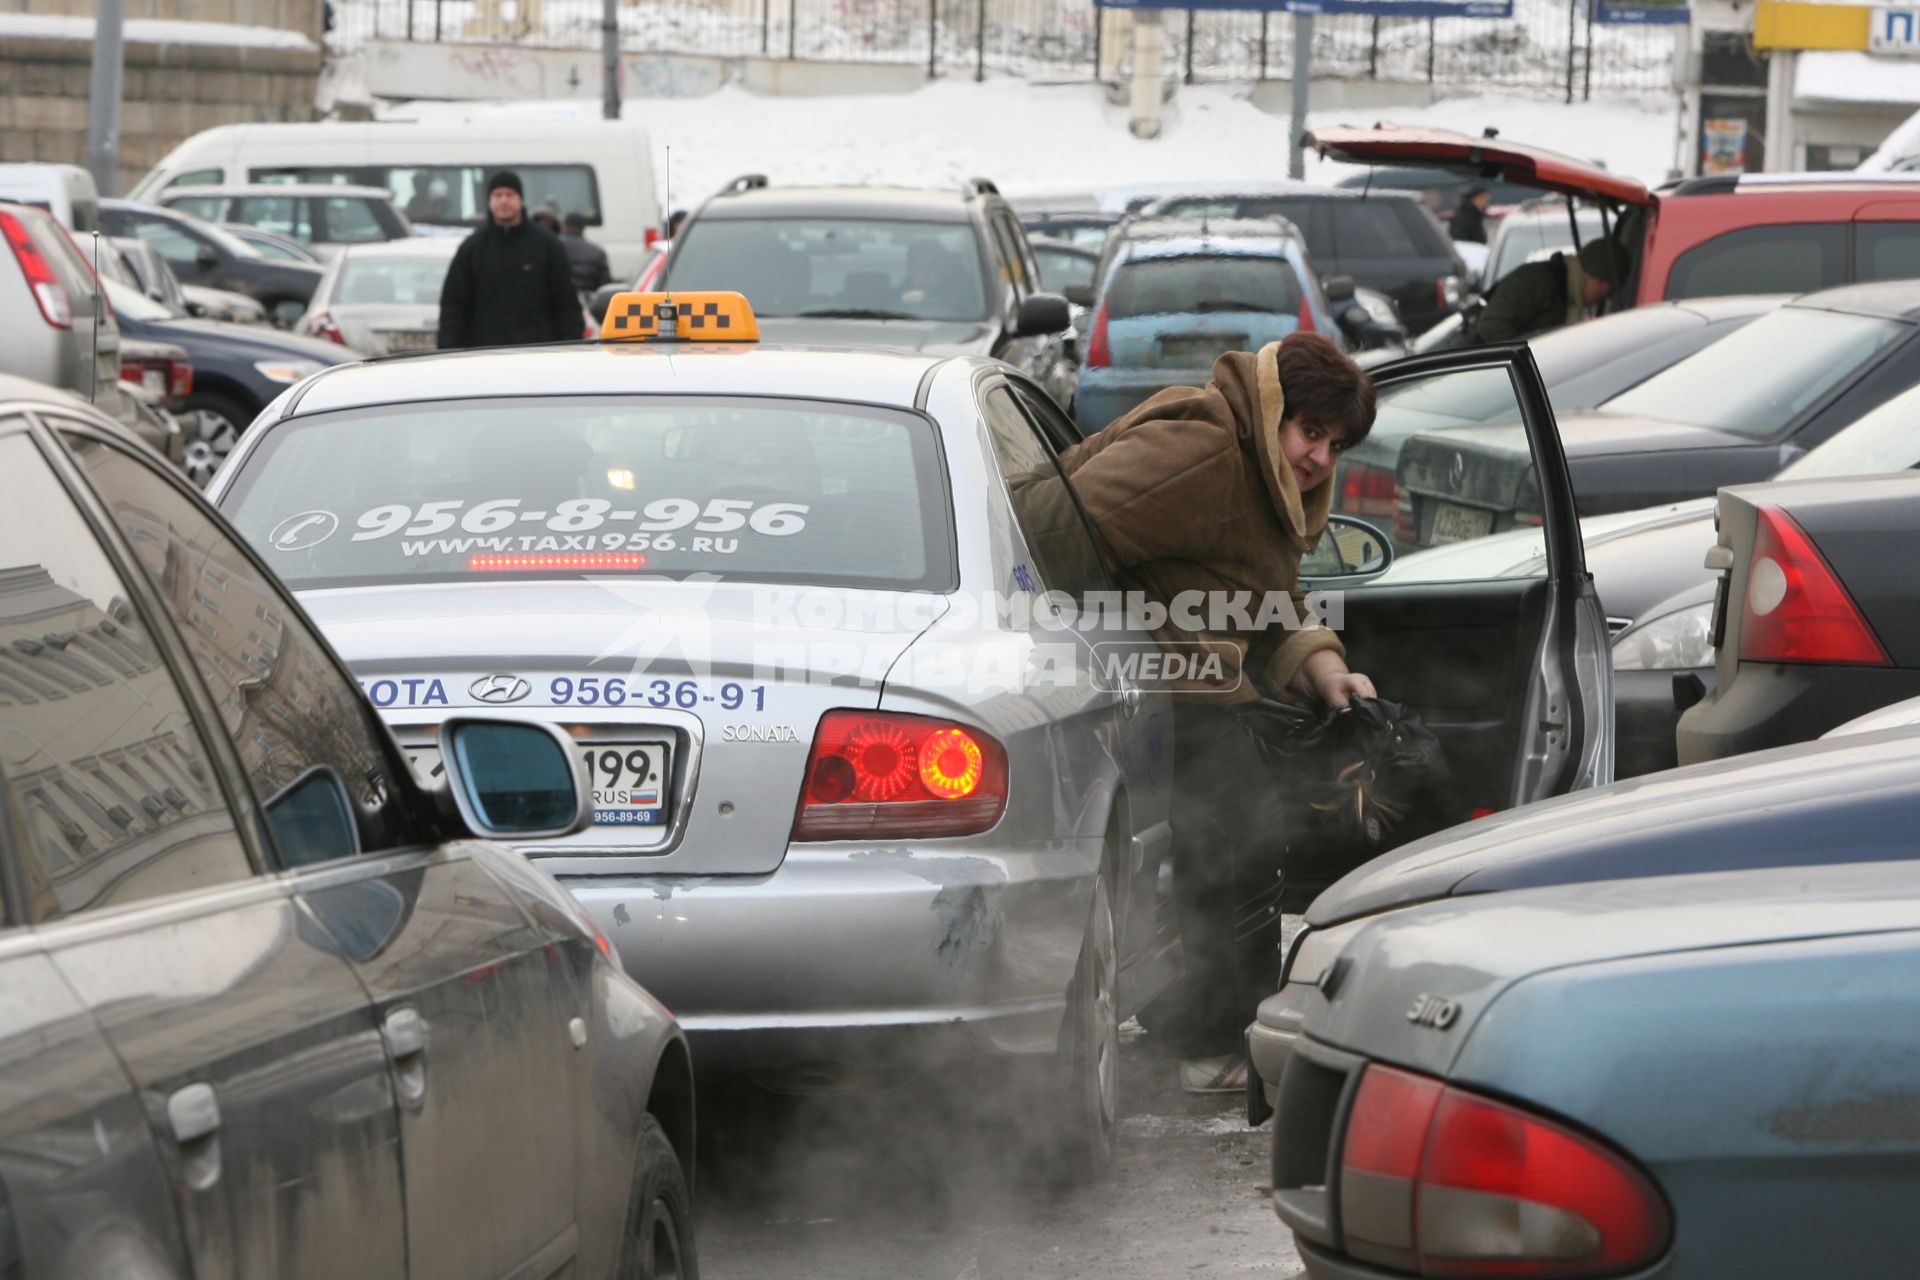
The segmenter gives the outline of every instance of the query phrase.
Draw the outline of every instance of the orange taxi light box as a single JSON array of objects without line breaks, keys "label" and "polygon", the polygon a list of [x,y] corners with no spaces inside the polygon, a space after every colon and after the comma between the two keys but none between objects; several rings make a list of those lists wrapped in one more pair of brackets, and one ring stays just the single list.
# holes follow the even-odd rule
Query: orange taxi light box
[{"label": "orange taxi light box", "polygon": [[698,342],[754,342],[759,340],[757,321],[747,300],[739,292],[721,291],[625,292],[615,295],[606,309],[600,332],[601,338],[636,341],[664,339]]}]

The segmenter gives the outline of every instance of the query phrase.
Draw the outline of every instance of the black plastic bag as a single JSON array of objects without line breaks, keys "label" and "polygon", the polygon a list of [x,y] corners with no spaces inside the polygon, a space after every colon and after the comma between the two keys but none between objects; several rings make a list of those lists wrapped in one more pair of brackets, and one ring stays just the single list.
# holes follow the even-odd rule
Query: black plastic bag
[{"label": "black plastic bag", "polygon": [[1379,852],[1449,825],[1449,768],[1438,740],[1417,716],[1394,702],[1356,697],[1347,708],[1337,710],[1318,702],[1302,705],[1263,701],[1235,709],[1274,775],[1288,814],[1289,874],[1338,875]]}]

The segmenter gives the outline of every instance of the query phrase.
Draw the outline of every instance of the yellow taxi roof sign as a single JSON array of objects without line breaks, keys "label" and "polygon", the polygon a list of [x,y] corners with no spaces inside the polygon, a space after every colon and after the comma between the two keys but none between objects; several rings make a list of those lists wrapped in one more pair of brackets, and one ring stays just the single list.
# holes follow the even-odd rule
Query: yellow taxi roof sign
[{"label": "yellow taxi roof sign", "polygon": [[605,312],[600,332],[601,339],[634,341],[669,340],[704,342],[755,342],[759,340],[758,322],[746,297],[735,291],[677,291],[673,292],[625,292],[614,295]]}]

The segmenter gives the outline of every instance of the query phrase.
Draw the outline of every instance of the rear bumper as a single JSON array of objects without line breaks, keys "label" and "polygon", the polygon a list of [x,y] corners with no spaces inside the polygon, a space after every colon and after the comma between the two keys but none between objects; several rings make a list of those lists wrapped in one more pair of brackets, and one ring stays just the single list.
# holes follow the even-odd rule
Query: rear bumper
[{"label": "rear bumper", "polygon": [[1920,694],[1920,670],[1908,669],[1741,663],[1731,681],[1681,716],[1677,733],[1677,751],[1680,764],[1696,763],[1813,739],[1856,716]]},{"label": "rear bumper", "polygon": [[1269,1108],[1273,1107],[1277,1099],[1278,1084],[1302,1032],[1307,996],[1316,989],[1306,983],[1288,983],[1259,1005],[1255,1022],[1248,1028],[1248,1049],[1252,1067],[1259,1078]]},{"label": "rear bumper", "polygon": [[1067,850],[1037,854],[944,853],[813,848],[791,850],[779,869],[762,876],[564,877],[564,881],[619,952],[626,970],[673,1010],[690,1039],[698,1066],[752,1069],[869,1062],[876,1054],[949,1054],[971,1050],[1026,1053],[1053,1051],[1085,928],[1099,853]]},{"label": "rear bumper", "polygon": [[1105,369],[1082,369],[1074,393],[1075,418],[1085,430],[1094,431],[1102,429],[1160,391],[1172,386],[1203,385],[1210,376],[1205,370],[1180,370],[1166,369],[1113,371]]}]

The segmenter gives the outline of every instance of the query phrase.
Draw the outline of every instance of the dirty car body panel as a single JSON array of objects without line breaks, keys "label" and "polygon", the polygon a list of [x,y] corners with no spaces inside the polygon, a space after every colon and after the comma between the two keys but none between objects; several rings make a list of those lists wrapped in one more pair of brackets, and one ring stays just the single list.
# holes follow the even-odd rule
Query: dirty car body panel
[{"label": "dirty car body panel", "polygon": [[[449,705],[556,723],[575,736],[589,769],[613,767],[646,804],[617,802],[584,833],[519,849],[561,880],[692,1037],[698,1064],[845,1081],[876,1049],[1054,1053],[1100,879],[1113,906],[1121,1010],[1137,1007],[1172,976],[1178,953],[1154,931],[1153,888],[1167,846],[1172,724],[1164,693],[1092,680],[1090,645],[995,608],[993,593],[1043,609],[1036,566],[1012,507],[995,431],[1023,431],[1057,449],[1074,438],[1071,424],[1039,387],[997,361],[854,349],[586,344],[579,347],[392,359],[313,381],[260,422],[220,490],[220,501],[291,579],[421,769],[435,767],[432,727]],[[792,839],[817,731],[831,712],[932,717],[987,736],[1004,751],[1009,782],[1004,814],[986,831],[948,836]],[[453,561],[354,553],[350,529],[377,548],[392,504],[424,528],[419,496],[350,466],[304,490],[301,435],[327,454],[412,422],[419,450],[448,440],[485,481],[440,485],[453,534],[502,520],[473,512],[525,493],[509,524],[538,548],[558,510],[592,522],[591,538],[652,522],[644,572],[470,573]],[[734,521],[735,559],[661,540],[676,486]],[[1021,673],[1048,646],[1067,676],[1041,685],[969,680],[969,672]],[[523,461],[501,471],[466,451],[511,447],[519,435]],[[726,452],[755,431],[753,456]]]},{"label": "dirty car body panel", "polygon": [[1344,1135],[1369,1120],[1348,1081],[1374,1067],[1392,1067],[1443,1083],[1467,1097],[1492,1099],[1609,1148],[1649,1178],[1672,1231],[1636,1275],[1785,1277],[1824,1273],[1895,1274],[1905,1267],[1908,1207],[1920,1183],[1920,1137],[1910,1120],[1920,1043],[1915,1003],[1920,975],[1920,900],[1911,861],[1860,865],[1744,871],[1532,889],[1480,900],[1435,902],[1368,921],[1346,949],[1347,978],[1310,997],[1303,1018],[1305,1042],[1281,1077],[1273,1188],[1277,1212],[1298,1232],[1310,1275],[1348,1278],[1391,1274],[1352,1256],[1349,1234],[1365,1209],[1346,1200],[1362,1186],[1342,1177]]}]

